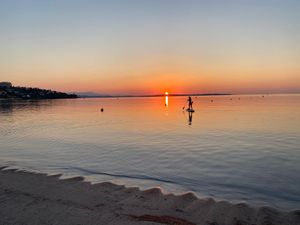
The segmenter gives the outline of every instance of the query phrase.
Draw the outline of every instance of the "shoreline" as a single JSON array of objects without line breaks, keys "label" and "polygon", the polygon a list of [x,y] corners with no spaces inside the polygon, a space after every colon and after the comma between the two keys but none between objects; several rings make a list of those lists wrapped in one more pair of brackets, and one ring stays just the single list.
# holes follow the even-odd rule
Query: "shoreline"
[{"label": "shoreline", "polygon": [[136,187],[127,187],[108,182],[94,184],[84,181],[84,177],[76,177],[65,179],[60,179],[60,175],[49,175],[41,173],[35,173],[4,167],[0,167],[0,224],[10,225],[29,225],[58,224],[62,225],[89,224],[143,224],[148,225],[153,224],[166,224],[189,225],[197,224],[202,225],[300,225],[300,209],[288,212],[282,211],[269,207],[253,207],[244,203],[234,204],[227,201],[216,201],[211,198],[200,199],[192,193],[186,193],[181,195],[167,194],[163,194],[160,188],[154,188],[143,191]]}]

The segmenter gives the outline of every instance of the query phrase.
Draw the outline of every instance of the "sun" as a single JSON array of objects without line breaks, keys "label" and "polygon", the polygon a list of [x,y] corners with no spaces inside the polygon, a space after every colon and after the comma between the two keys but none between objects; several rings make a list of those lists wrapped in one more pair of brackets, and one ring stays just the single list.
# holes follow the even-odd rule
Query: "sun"
[{"label": "sun", "polygon": [[165,94],[167,96],[170,94],[166,91]]}]

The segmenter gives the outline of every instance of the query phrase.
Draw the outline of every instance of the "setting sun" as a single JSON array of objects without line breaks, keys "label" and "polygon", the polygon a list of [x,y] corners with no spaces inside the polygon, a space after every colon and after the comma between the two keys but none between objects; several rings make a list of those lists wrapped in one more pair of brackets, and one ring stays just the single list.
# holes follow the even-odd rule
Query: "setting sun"
[{"label": "setting sun", "polygon": [[167,92],[165,92],[166,97],[168,95],[170,94]]}]

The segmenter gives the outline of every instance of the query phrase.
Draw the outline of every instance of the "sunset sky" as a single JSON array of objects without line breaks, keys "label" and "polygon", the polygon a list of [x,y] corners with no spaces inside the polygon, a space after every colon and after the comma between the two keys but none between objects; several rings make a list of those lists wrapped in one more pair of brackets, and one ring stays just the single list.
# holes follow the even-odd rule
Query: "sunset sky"
[{"label": "sunset sky", "polygon": [[109,0],[0,0],[0,81],[11,81],[14,85],[38,87],[70,92],[75,91],[79,92],[88,91],[110,94],[153,94],[166,92],[177,93],[228,92],[233,93],[267,93],[300,92],[300,0],[218,0]]}]

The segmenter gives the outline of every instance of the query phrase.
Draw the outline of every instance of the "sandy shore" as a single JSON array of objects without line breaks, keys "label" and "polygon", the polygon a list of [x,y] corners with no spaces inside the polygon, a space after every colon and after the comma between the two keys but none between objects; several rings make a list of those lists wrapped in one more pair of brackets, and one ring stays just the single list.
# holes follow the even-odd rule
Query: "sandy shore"
[{"label": "sandy shore", "polygon": [[45,174],[35,174],[21,171],[11,170],[7,170],[0,168],[0,225],[85,225],[118,224],[122,225],[131,224],[142,224],[146,225],[155,224],[186,225],[194,225],[192,224],[206,225],[300,225],[300,210],[289,212],[281,212],[271,208],[252,208],[245,204],[233,204],[224,201],[216,202],[212,198],[204,199],[199,199],[191,193],[178,196],[171,194],[166,195],[162,194],[161,190],[156,188],[142,191],[137,188],[130,188],[110,183],[104,183],[92,185],[88,182],[84,182],[83,178],[79,177],[65,180],[59,179],[59,175],[55,176],[48,176]]}]

